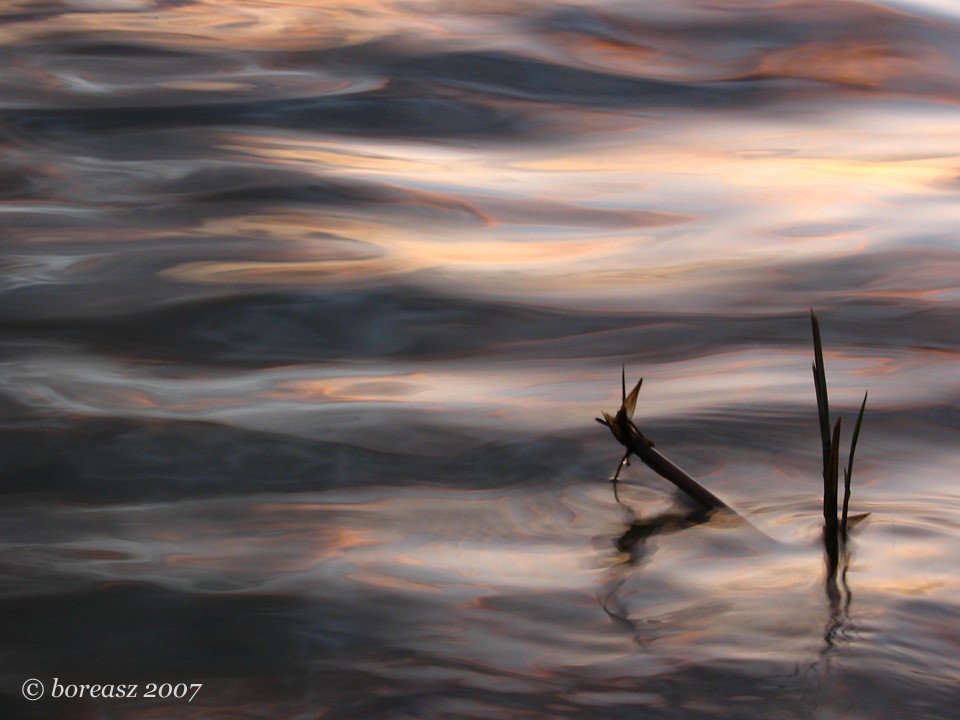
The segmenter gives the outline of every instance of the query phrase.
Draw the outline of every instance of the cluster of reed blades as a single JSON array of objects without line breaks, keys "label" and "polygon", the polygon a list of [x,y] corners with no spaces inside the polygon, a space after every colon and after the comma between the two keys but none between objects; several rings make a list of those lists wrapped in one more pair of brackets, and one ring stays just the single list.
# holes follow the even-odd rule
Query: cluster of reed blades
[{"label": "cluster of reed blades", "polygon": [[823,496],[824,534],[825,549],[832,569],[835,573],[842,549],[845,545],[849,530],[868,515],[848,516],[855,453],[867,399],[866,392],[855,423],[846,465],[843,471],[844,483],[842,505],[838,512],[841,418],[831,427],[828,394],[819,324],[816,314],[811,309],[811,318],[815,356],[813,371],[818,408],[822,444],[824,492]]}]

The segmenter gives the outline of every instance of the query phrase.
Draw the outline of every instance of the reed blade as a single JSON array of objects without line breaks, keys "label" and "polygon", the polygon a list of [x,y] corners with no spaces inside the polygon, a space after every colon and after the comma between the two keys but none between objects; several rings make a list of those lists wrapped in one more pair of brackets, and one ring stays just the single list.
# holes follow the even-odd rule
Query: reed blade
[{"label": "reed blade", "polygon": [[634,414],[639,392],[643,383],[643,379],[642,377],[632,390],[629,395],[626,396],[623,402],[623,409],[625,412],[628,419],[632,417]]},{"label": "reed blade", "polygon": [[828,395],[819,322],[815,312],[811,309],[811,319],[815,356],[813,367],[814,380],[818,409],[820,430],[822,445],[824,478],[826,482],[829,471],[829,466],[831,451],[830,419]]},{"label": "reed blade", "polygon": [[851,488],[854,458],[863,418],[868,395],[866,391],[860,407],[853,432],[847,466],[844,472],[844,492],[840,530],[842,535],[846,538],[848,527],[848,511]]},{"label": "reed blade", "polygon": [[848,516],[849,502],[851,494],[851,476],[849,468],[844,468],[844,489],[841,513],[840,528],[840,535],[846,540],[848,527]]},{"label": "reed blade", "polygon": [[863,521],[870,516],[870,512],[853,515],[849,516],[849,528],[852,529],[854,528]]},{"label": "reed blade", "polygon": [[824,517],[828,533],[836,536],[839,527],[838,523],[837,506],[839,459],[839,442],[842,418],[838,418],[833,432],[830,455],[828,462],[828,471],[824,479],[824,490],[823,509]]}]

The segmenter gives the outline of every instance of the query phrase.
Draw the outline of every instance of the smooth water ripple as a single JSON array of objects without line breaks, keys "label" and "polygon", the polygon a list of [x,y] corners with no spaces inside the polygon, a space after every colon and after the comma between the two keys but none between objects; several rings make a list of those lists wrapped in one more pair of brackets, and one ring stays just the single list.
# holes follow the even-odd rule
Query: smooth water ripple
[{"label": "smooth water ripple", "polygon": [[[933,0],[772,3],[451,3],[152,0],[14,1],[0,11],[0,584],[1,716],[57,718],[575,718],[953,718],[960,693],[960,587],[954,567],[960,548],[957,235],[960,18],[952,4]],[[842,417],[845,444],[865,390],[870,392],[855,464],[851,513],[870,513],[851,540],[848,565],[831,581],[821,540],[821,451],[812,378],[809,309],[820,314],[833,415]],[[611,487],[621,448],[592,418],[619,405],[621,368],[631,383],[645,377],[635,420],[659,447],[745,517],[695,518],[666,483],[635,461]],[[25,706],[24,680],[80,683],[203,682],[196,700],[49,698]]]}]

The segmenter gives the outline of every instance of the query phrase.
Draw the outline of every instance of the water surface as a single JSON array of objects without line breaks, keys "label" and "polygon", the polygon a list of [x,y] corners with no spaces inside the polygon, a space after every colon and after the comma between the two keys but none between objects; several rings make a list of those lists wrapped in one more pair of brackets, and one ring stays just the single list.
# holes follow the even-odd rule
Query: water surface
[{"label": "water surface", "polygon": [[[669,3],[387,2],[23,0],[0,10],[0,401],[1,706],[6,717],[69,718],[620,718],[949,718],[960,699],[960,587],[954,563],[960,549],[957,202],[960,191],[960,19],[950,2]],[[821,543],[820,447],[811,374],[810,307],[821,315],[832,404],[848,435],[865,389],[870,395],[855,467],[853,511],[872,513],[854,537],[845,576],[828,582]],[[748,524],[719,517],[691,525],[670,486],[636,463],[624,470],[618,504],[608,482],[621,452],[593,417],[619,405],[621,366],[645,381],[635,420],[663,452],[739,510]],[[21,698],[25,679],[79,683],[204,683],[194,701]]]}]

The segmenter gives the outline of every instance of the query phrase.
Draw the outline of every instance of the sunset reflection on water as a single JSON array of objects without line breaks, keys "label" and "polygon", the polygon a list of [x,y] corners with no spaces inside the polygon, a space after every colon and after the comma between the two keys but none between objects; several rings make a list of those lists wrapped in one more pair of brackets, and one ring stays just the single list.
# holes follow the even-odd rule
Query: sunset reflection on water
[{"label": "sunset reflection on water", "polygon": [[[952,570],[959,543],[957,365],[960,23],[948,2],[647,3],[371,2],[73,0],[7,3],[0,13],[0,327],[0,456],[4,457],[0,609],[17,621],[0,633],[8,652],[0,676],[0,716],[21,717],[20,686],[28,677],[102,683],[172,678],[205,683],[194,704],[124,700],[37,704],[43,719],[182,717],[686,717],[954,717],[959,668],[960,587]],[[852,539],[847,571],[830,584],[821,537],[820,442],[811,372],[810,308],[820,315],[832,409],[848,439],[865,390],[870,393],[857,455],[851,511],[871,514]],[[627,384],[645,378],[634,420],[661,449],[744,516],[699,517],[638,461],[623,469],[616,497],[609,483],[622,451],[593,418],[621,404],[621,371]]]}]

